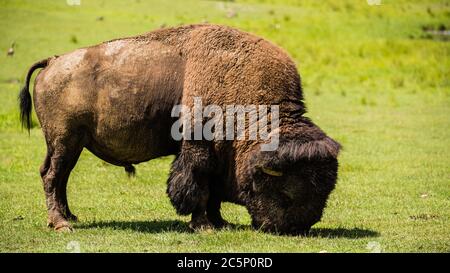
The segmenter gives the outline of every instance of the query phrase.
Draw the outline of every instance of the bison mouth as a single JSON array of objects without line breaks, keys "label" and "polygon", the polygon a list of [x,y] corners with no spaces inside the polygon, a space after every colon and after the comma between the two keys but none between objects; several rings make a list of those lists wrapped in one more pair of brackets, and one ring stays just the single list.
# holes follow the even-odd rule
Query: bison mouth
[{"label": "bison mouth", "polygon": [[[260,207],[257,209],[249,209],[250,214],[252,218],[252,227],[257,230],[280,235],[304,236],[308,235],[312,225],[311,223],[304,221],[304,215],[299,214],[298,208],[292,208],[288,209],[277,207],[271,206],[270,209],[263,209]],[[291,214],[292,209],[296,211],[295,215]]]},{"label": "bison mouth", "polygon": [[279,204],[269,199],[265,198],[259,200],[255,199],[247,207],[252,219],[252,227],[257,230],[280,235],[303,236],[308,235],[312,226],[320,220],[322,212],[322,210],[314,207],[302,205],[292,204],[286,207]]}]

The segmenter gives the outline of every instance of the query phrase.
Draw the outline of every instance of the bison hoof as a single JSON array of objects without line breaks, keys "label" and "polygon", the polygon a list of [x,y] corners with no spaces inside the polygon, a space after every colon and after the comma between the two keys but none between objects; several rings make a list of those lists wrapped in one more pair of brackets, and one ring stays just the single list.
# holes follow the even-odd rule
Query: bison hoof
[{"label": "bison hoof", "polygon": [[71,226],[68,222],[61,222],[56,225],[55,224],[54,230],[58,232],[73,232],[73,228]]},{"label": "bison hoof", "polygon": [[47,227],[52,228],[56,231],[61,232],[72,232],[73,230],[73,229],[69,222],[65,220],[61,220],[58,222],[56,224],[49,220],[47,222]]},{"label": "bison hoof", "polygon": [[225,220],[221,219],[222,220],[212,221],[211,222],[214,227],[214,228],[218,229],[227,228],[232,228],[233,226],[234,225],[230,223]]},{"label": "bison hoof", "polygon": [[190,229],[194,230],[195,231],[208,231],[214,229],[214,225],[205,218],[206,219],[192,220],[189,224]]}]

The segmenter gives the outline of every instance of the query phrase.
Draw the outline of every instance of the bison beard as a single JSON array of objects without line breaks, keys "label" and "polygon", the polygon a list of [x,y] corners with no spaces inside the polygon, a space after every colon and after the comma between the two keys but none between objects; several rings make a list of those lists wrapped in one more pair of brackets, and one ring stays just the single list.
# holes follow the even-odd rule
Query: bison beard
[{"label": "bison beard", "polygon": [[193,213],[200,206],[203,199],[207,201],[209,193],[208,188],[208,179],[213,172],[214,167],[208,147],[207,148],[204,142],[203,145],[199,145],[193,141],[185,141],[181,149],[185,151],[189,150],[190,152],[183,152],[178,155],[172,164],[170,175],[168,181],[167,194],[171,197],[169,198],[179,214],[186,215]]},{"label": "bison beard", "polygon": [[[48,216],[47,224],[57,230],[72,230],[69,222],[78,219],[69,208],[66,191],[69,176],[84,148],[111,164],[124,167],[128,174],[134,175],[133,165],[166,155],[176,155],[168,181],[167,194],[179,214],[192,214],[191,228],[221,227],[227,224],[220,214],[221,202],[232,202],[246,206],[252,218],[253,227],[267,231],[294,234],[304,233],[320,219],[328,197],[336,182],[339,144],[330,138],[308,119],[303,116],[305,112],[300,77],[293,61],[284,51],[266,40],[238,30],[223,26],[203,24],[161,29],[134,37],[114,40],[61,55],[48,58],[33,65],[28,72],[25,86],[19,94],[21,120],[24,127],[31,129],[32,100],[28,87],[33,71],[43,67],[36,78],[33,99],[34,107],[47,143],[47,153],[40,169],[45,194]],[[279,149],[267,153],[261,150],[263,140],[194,140],[174,140],[171,136],[171,127],[174,121],[171,114],[173,107],[181,104],[192,109],[194,98],[202,98],[202,105],[275,105],[279,106]]]}]

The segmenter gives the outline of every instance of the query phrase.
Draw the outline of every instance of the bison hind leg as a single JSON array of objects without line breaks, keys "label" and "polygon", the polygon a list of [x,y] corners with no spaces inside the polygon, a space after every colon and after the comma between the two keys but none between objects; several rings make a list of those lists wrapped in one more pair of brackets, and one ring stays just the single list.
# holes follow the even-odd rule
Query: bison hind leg
[{"label": "bison hind leg", "polygon": [[78,219],[72,213],[69,208],[66,189],[70,173],[74,167],[80,155],[84,145],[84,138],[75,134],[72,135],[68,134],[54,138],[50,138],[46,134],[46,138],[48,145],[48,150],[46,158],[40,170],[46,197],[46,201],[48,216],[47,225],[59,231],[71,231],[72,228],[68,221]]}]

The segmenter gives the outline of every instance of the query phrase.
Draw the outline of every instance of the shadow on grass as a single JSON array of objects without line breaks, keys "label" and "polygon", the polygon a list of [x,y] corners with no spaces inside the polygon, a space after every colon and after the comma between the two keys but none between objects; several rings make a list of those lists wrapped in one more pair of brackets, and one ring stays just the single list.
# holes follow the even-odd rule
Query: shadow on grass
[{"label": "shadow on grass", "polygon": [[[177,220],[156,220],[152,221],[103,221],[76,225],[75,228],[83,229],[104,228],[108,228],[116,230],[130,230],[139,232],[152,233],[172,232],[185,233],[192,233],[193,231],[189,228],[188,223]],[[342,238],[357,239],[367,237],[375,237],[379,236],[379,233],[371,230],[356,228],[349,229],[345,228],[313,228],[306,237]],[[243,230],[251,230],[252,228],[246,225],[241,225],[231,224],[225,229],[234,231]]]},{"label": "shadow on grass", "polygon": [[355,239],[369,237],[375,237],[379,236],[379,233],[375,231],[366,229],[354,228],[349,229],[345,228],[312,228],[309,234],[308,233],[308,237],[312,237],[335,238],[342,238]]},{"label": "shadow on grass", "polygon": [[84,224],[79,224],[75,226],[75,228],[82,229],[107,228],[117,230],[131,230],[141,232],[151,233],[172,232],[183,232],[187,233],[191,231],[187,223],[181,221],[175,220],[157,220],[153,221],[105,221],[95,222]]},{"label": "shadow on grass", "polygon": [[[193,233],[192,229],[189,228],[188,223],[177,220],[156,220],[152,221],[103,221],[84,224],[78,224],[74,227],[80,229],[107,228],[117,230],[131,230],[139,232],[152,233],[172,232],[185,233]],[[240,225],[235,225],[233,224],[226,228],[229,230],[239,230],[248,229],[248,226]]]}]

